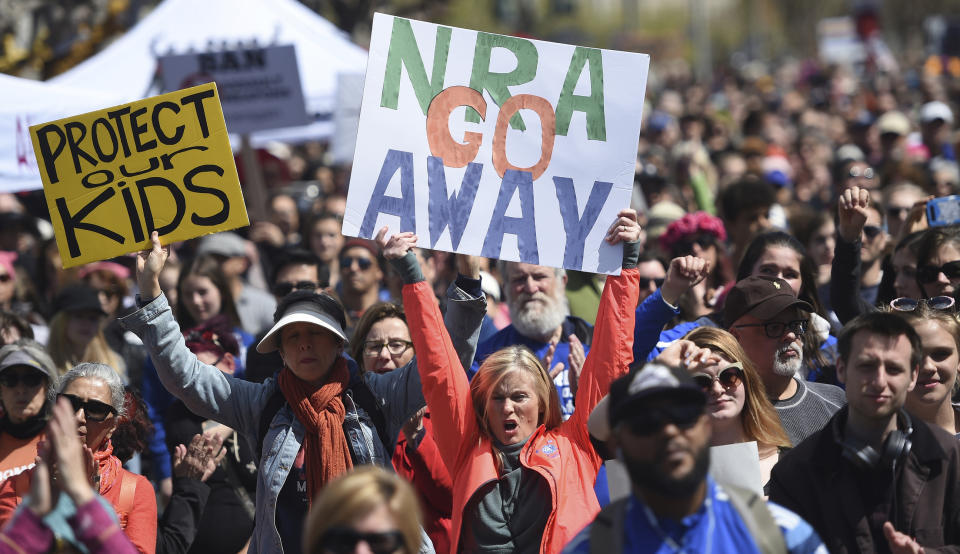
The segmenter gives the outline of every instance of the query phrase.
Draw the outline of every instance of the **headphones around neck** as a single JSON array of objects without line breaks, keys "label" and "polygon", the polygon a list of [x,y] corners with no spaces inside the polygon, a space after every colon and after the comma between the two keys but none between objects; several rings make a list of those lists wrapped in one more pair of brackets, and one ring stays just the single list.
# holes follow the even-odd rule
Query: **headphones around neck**
[{"label": "headphones around neck", "polygon": [[841,425],[846,422],[847,416],[846,411],[842,416],[834,418],[833,426],[834,438],[841,447],[843,457],[860,469],[894,469],[910,452],[912,445],[910,437],[913,431],[912,420],[905,410],[900,409],[898,413],[898,428],[890,432],[884,441],[879,452],[870,445],[851,437],[845,437]]}]

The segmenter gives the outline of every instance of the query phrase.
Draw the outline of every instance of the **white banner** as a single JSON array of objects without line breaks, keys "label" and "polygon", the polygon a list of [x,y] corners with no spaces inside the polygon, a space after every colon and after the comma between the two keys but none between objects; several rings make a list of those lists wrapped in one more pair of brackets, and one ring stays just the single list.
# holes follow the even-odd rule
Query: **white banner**
[{"label": "white banner", "polygon": [[602,237],[620,210],[630,206],[636,155],[649,62],[649,55],[573,46],[479,32],[375,14],[358,135],[343,230],[344,235],[372,238],[381,226],[388,225],[392,231],[416,231],[421,247],[577,270],[615,274],[620,270],[621,248],[605,244]]}]

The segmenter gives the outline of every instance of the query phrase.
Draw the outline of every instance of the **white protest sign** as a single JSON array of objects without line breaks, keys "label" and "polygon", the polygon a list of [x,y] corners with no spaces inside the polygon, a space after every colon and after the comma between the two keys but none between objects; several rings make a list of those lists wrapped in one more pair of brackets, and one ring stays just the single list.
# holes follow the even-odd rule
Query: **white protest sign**
[{"label": "white protest sign", "polygon": [[421,247],[600,273],[619,273],[622,249],[605,244],[602,237],[620,210],[629,207],[649,60],[648,55],[573,46],[479,32],[376,14],[374,19],[358,136],[342,233],[371,239],[383,224],[395,231],[416,231]]},{"label": "white protest sign", "polygon": [[337,79],[337,101],[333,114],[334,132],[331,149],[334,164],[347,164],[352,163],[356,145],[364,83],[364,78],[363,74],[345,73],[340,73]]},{"label": "white protest sign", "polygon": [[757,442],[753,441],[710,447],[710,473],[717,481],[754,491],[759,495],[763,496],[761,472]]},{"label": "white protest sign", "polygon": [[166,56],[159,58],[164,91],[172,91],[210,82],[216,82],[228,131],[232,133],[243,133],[309,124],[303,96],[294,45],[286,45]]}]

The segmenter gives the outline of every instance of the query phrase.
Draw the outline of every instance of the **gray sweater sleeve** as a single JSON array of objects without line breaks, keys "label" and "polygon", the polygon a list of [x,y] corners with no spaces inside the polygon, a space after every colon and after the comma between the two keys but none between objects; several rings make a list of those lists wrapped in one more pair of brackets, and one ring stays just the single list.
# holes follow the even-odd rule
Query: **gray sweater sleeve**
[{"label": "gray sweater sleeve", "polygon": [[[384,413],[388,421],[389,432],[394,442],[402,426],[412,415],[425,405],[417,364],[418,357],[414,357],[407,365],[394,371],[382,374],[366,373],[365,378],[372,392],[381,400]],[[469,365],[474,357],[479,339],[480,329],[486,310],[486,301],[482,296],[474,297],[453,284],[447,292],[447,311],[445,315],[445,325],[461,361],[467,360]]]}]

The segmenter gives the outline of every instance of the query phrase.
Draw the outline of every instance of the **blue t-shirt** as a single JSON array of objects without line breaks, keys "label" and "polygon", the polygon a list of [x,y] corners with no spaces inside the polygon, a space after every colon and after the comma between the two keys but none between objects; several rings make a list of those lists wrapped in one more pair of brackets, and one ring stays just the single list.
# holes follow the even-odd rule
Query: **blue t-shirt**
[{"label": "blue t-shirt", "polygon": [[[723,489],[712,478],[707,477],[708,489],[704,503],[698,511],[678,521],[667,518],[659,518],[644,505],[643,501],[633,494],[628,501],[623,549],[623,553],[670,554],[681,552],[702,554],[735,552],[739,554],[759,554],[758,548],[741,517]],[[784,537],[788,551],[792,554],[826,554],[827,550],[813,528],[797,514],[768,501],[768,506]],[[590,524],[581,531],[564,549],[564,554],[590,554]]]}]

